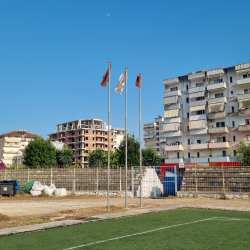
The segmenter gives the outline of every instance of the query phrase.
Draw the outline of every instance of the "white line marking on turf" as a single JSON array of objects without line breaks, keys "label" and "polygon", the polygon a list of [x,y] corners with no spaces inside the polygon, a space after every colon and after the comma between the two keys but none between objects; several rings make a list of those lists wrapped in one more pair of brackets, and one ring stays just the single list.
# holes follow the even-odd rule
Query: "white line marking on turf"
[{"label": "white line marking on turf", "polygon": [[133,234],[122,236],[114,238],[104,240],[90,243],[85,244],[69,248],[63,250],[69,250],[78,248],[92,245],[106,242],[116,240],[130,237],[144,234],[157,231],[166,229],[174,227],[182,226],[192,224],[206,221],[216,219],[219,217],[213,217],[211,218],[206,219],[190,222],[185,223],[169,226],[160,228],[147,231]]}]

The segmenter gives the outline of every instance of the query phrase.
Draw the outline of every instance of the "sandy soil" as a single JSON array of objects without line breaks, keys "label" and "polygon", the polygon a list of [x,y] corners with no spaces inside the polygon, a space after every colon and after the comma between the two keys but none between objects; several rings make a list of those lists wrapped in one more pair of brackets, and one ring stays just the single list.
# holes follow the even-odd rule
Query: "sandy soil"
[{"label": "sandy soil", "polygon": [[[31,223],[38,223],[42,220],[39,218],[43,215],[73,215],[90,217],[94,215],[107,213],[107,197],[87,196],[50,197],[34,197],[27,195],[25,196],[17,197],[0,197],[0,228],[10,227],[24,225]],[[226,200],[206,198],[180,198],[171,197],[163,199],[143,199],[143,206],[148,208],[158,206],[172,206],[183,205],[197,208],[224,209],[228,209],[246,211],[250,211],[250,200]],[[110,213],[125,211],[125,197],[112,197],[110,200]],[[128,198],[128,209],[140,208],[140,199],[136,198]]]}]

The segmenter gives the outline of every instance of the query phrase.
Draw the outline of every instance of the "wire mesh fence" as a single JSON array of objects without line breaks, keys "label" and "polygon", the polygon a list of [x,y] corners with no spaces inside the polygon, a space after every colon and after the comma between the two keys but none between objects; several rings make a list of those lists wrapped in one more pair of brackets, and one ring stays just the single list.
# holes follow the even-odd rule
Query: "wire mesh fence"
[{"label": "wire mesh fence", "polygon": [[[97,167],[91,168],[44,168],[12,169],[8,169],[0,171],[0,180],[18,180],[22,191],[23,185],[28,182],[32,180],[36,180],[46,185],[55,184],[57,188],[65,188],[69,191],[107,191],[108,179],[107,169]],[[125,191],[125,167],[119,167],[117,168],[110,168],[110,191]],[[128,189],[131,189],[131,170],[132,169],[128,168]]]},{"label": "wire mesh fence", "polygon": [[[127,191],[131,191],[133,197],[140,197],[142,190],[142,197],[161,198],[172,196],[176,196],[178,192],[199,192],[222,193],[250,193],[250,166],[240,164],[227,163],[221,164],[219,163],[207,165],[189,163],[184,166],[184,168],[180,168],[178,164],[169,164],[169,166],[164,166],[142,167],[142,175],[140,178],[140,168],[136,167],[128,168],[127,183]],[[107,191],[108,179],[107,168],[95,167],[90,168],[40,168],[10,169],[0,170],[0,180],[18,180],[22,189],[24,184],[32,180],[36,180],[44,184],[49,185],[53,183],[59,188],[65,188],[69,191]],[[126,174],[124,166],[113,168],[110,169],[110,191],[125,191],[126,185]]]}]

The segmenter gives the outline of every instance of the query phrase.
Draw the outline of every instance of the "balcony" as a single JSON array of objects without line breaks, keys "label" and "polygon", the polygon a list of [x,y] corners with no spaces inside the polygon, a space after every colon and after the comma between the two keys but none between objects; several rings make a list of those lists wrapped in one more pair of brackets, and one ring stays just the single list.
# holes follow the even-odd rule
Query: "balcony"
[{"label": "balcony", "polygon": [[211,113],[208,114],[208,119],[221,119],[226,117],[227,115],[227,114],[224,110],[223,112]]},{"label": "balcony", "polygon": [[238,116],[243,116],[241,117],[248,116],[250,115],[250,109],[245,109],[243,110],[238,110]]},{"label": "balcony", "polygon": [[190,131],[190,135],[196,135],[207,134],[207,130],[209,129],[205,128],[203,129],[201,129],[197,130],[199,129],[193,130]]},{"label": "balcony", "polygon": [[145,143],[145,148],[146,146],[153,147],[151,146],[156,146],[156,142],[154,143]]},{"label": "balcony", "polygon": [[199,92],[205,91],[205,86],[200,86],[202,87],[198,87],[190,88],[188,91],[189,94]]},{"label": "balcony", "polygon": [[170,145],[165,145],[165,151],[181,151],[185,150],[183,149],[183,145],[172,145],[168,146]]},{"label": "balcony", "polygon": [[208,100],[208,104],[215,103],[227,103],[227,97],[220,97],[218,98],[212,98]]},{"label": "balcony", "polygon": [[207,86],[207,90],[210,91],[214,91],[226,89],[226,82],[220,82],[222,83],[211,84]]},{"label": "balcony", "polygon": [[229,162],[230,161],[230,157],[228,156],[212,156],[214,157],[209,157],[209,161],[212,162]]},{"label": "balcony", "polygon": [[201,144],[191,144],[190,147],[191,150],[208,149],[208,143],[203,143]]},{"label": "balcony", "polygon": [[239,125],[238,130],[241,132],[250,131],[250,124],[246,125]]},{"label": "balcony", "polygon": [[250,99],[250,93],[247,93],[243,94],[238,94],[237,99],[240,100]]},{"label": "balcony", "polygon": [[164,137],[178,137],[183,135],[182,131],[178,130],[179,131],[171,132],[166,132],[164,133]]},{"label": "balcony", "polygon": [[189,120],[191,121],[202,120],[206,120],[207,119],[207,115],[205,114],[201,114],[203,115],[190,115]]},{"label": "balcony", "polygon": [[176,91],[171,91],[165,92],[163,93],[164,97],[165,99],[165,97],[176,96],[182,96],[181,91],[182,90],[174,90]]},{"label": "balcony", "polygon": [[188,80],[192,80],[202,78],[202,79],[205,78],[205,72],[201,71],[202,72],[199,72],[188,74]]},{"label": "balcony", "polygon": [[164,80],[163,79],[163,84],[166,86],[174,84],[178,84],[179,82],[179,81],[178,77],[174,77],[176,78],[172,78]]},{"label": "balcony", "polygon": [[191,106],[189,107],[196,106],[206,105],[206,103],[208,101],[205,100],[201,100],[197,101],[192,101],[194,102],[190,101],[189,105]]},{"label": "balcony", "polygon": [[166,142],[166,141],[165,137],[164,139],[160,139],[161,144],[162,143]]},{"label": "balcony", "polygon": [[179,117],[175,118],[168,118],[164,119],[164,124],[173,123],[180,123],[181,122],[181,118]]},{"label": "balcony", "polygon": [[227,126],[225,127],[211,127],[208,129],[208,133],[212,134],[217,133],[228,133],[229,131]]},{"label": "balcony", "polygon": [[238,86],[242,86],[245,85],[250,84],[250,78],[246,78],[238,80],[237,79],[237,84]]},{"label": "balcony", "polygon": [[162,104],[166,105],[165,108],[165,110],[178,109],[180,109],[180,103],[172,104],[168,104],[167,101],[165,102],[166,97],[164,100],[164,103]]},{"label": "balcony", "polygon": [[149,136],[144,136],[144,139],[145,141],[148,140],[146,141],[151,140],[156,140],[156,137],[153,135]]},{"label": "balcony", "polygon": [[220,75],[224,75],[225,73],[223,69],[214,69],[216,70],[211,70],[207,72],[207,76],[210,77],[212,77]]},{"label": "balcony", "polygon": [[166,157],[165,160],[165,164],[170,163],[183,163],[183,158],[170,158]]},{"label": "balcony", "polygon": [[150,123],[148,124],[144,124],[143,128],[146,129],[151,129],[155,127],[155,124],[154,123]]},{"label": "balcony", "polygon": [[194,157],[190,158],[190,162],[193,163],[207,163],[208,162],[208,158],[210,157],[207,156],[202,156],[198,157]]},{"label": "balcony", "polygon": [[210,142],[209,144],[209,148],[214,149],[229,148],[229,143],[227,142]]}]

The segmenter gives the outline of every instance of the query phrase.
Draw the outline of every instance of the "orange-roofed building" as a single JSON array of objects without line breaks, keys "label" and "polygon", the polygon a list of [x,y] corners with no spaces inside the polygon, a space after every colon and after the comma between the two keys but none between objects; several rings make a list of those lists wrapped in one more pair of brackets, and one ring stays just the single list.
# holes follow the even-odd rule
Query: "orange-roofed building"
[{"label": "orange-roofed building", "polygon": [[0,161],[3,161],[6,166],[9,167],[14,164],[16,164],[18,159],[18,164],[21,164],[23,161],[23,153],[25,149],[28,144],[36,135],[31,133],[29,133],[25,130],[21,130],[17,131],[14,131],[0,135]]}]

